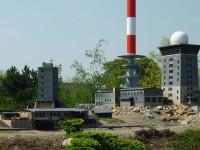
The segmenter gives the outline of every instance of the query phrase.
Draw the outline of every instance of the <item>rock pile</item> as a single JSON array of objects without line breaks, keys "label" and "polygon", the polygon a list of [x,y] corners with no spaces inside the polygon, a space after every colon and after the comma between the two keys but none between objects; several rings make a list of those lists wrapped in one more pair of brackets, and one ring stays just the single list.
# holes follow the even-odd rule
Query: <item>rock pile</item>
[{"label": "rock pile", "polygon": [[199,120],[199,113],[195,111],[188,106],[184,105],[173,105],[169,106],[158,106],[153,108],[147,107],[132,107],[134,106],[129,107],[123,106],[125,107],[117,107],[112,109],[113,111],[113,115],[122,115],[120,116],[134,115],[134,113],[140,113],[146,115],[147,118],[154,118],[158,116],[160,117],[162,121],[178,122],[182,124],[187,124],[193,121],[198,118]]}]

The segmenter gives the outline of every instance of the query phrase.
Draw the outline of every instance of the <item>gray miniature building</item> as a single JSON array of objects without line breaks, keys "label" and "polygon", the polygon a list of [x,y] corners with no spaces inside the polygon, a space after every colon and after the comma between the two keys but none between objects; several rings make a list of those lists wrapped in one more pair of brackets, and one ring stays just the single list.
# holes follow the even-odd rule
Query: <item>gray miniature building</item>
[{"label": "gray miniature building", "polygon": [[[98,91],[96,92],[95,97],[96,106],[106,106],[110,107],[123,106],[138,106],[142,107],[147,106],[154,106],[163,105],[163,92],[161,89],[155,88],[123,88],[116,91],[117,90],[110,91],[112,90]],[[116,92],[120,94],[118,94],[114,93]]]},{"label": "gray miniature building", "polygon": [[44,61],[42,67],[39,67],[38,70],[38,99],[35,106],[37,108],[52,108],[56,107],[56,105],[58,101],[58,68],[53,66],[53,63],[46,63]]},{"label": "gray miniature building", "polygon": [[196,45],[188,44],[188,38],[186,34],[182,32],[177,32],[172,35],[171,40],[171,45],[169,46],[161,47],[159,48],[162,55],[162,88],[164,92],[164,96],[173,101],[174,105],[175,104],[187,103],[197,105],[199,104],[199,96],[198,75],[198,57],[197,57],[200,47],[200,45]]}]

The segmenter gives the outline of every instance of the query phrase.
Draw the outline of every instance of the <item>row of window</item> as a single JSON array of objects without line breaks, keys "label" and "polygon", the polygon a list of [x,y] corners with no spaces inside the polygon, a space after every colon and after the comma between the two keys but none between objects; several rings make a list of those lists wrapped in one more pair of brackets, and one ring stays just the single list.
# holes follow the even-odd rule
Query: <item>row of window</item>
[{"label": "row of window", "polygon": [[163,101],[162,97],[145,97],[145,103],[162,103],[163,102],[162,99]]},{"label": "row of window", "polygon": [[[61,113],[56,112],[53,112],[49,113],[50,118],[51,117],[57,117],[61,116],[61,114]],[[49,115],[47,113],[35,113],[35,117],[47,117]],[[65,116],[72,116],[73,114],[73,116],[77,114],[73,112],[64,112],[62,115]]]},{"label": "row of window", "polygon": [[131,95],[133,96],[134,95],[142,95],[144,93],[142,91],[138,91],[136,92],[122,92],[121,91],[120,96],[124,96],[129,95],[127,96]]},{"label": "row of window", "polygon": [[[191,58],[186,57],[186,61],[191,61],[194,60],[190,57]],[[171,62],[175,60],[172,58],[170,58],[168,59],[170,63]],[[165,62],[168,60],[166,59],[164,59],[164,63]],[[179,59],[178,62],[179,64]]]}]

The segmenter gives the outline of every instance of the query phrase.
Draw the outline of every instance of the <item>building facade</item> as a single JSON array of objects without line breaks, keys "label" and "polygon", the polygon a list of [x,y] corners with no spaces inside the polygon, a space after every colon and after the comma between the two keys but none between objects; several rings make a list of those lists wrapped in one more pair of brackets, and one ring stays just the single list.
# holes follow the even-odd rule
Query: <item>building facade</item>
[{"label": "building facade", "polygon": [[149,106],[154,106],[163,105],[163,92],[161,89],[155,88],[123,88],[121,89],[114,89],[113,91],[111,90],[100,91],[96,92],[95,97],[95,101],[96,107],[102,106],[106,107],[114,107],[119,106],[117,107],[128,106],[136,106],[140,107]]},{"label": "building facade", "polygon": [[35,107],[38,108],[52,108],[56,107],[56,105],[58,101],[58,68],[53,66],[53,63],[46,63],[44,62],[42,66],[38,68],[38,98]]},{"label": "building facade", "polygon": [[174,104],[188,103],[193,104],[199,104],[199,96],[198,75],[198,57],[197,57],[200,47],[200,45],[183,44],[179,44],[177,45],[173,45],[159,48],[161,52],[162,56],[162,88],[164,92],[164,96],[173,101]]}]

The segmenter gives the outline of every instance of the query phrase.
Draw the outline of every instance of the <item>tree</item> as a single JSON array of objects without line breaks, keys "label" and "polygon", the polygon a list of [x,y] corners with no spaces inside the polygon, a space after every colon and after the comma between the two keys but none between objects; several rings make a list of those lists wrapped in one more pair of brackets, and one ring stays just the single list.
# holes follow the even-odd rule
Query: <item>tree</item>
[{"label": "tree", "polygon": [[36,99],[37,95],[37,81],[38,83],[37,75],[37,71],[31,70],[30,70],[28,66],[24,66],[24,67],[20,73],[15,66],[12,66],[11,68],[6,71],[6,76],[2,80],[3,85],[8,92],[8,94],[7,96],[12,98],[15,101],[23,107],[29,106],[33,106],[34,100]]},{"label": "tree", "polygon": [[147,58],[143,58],[139,60],[138,61],[138,67],[139,69],[137,71],[140,76],[139,85],[142,87],[158,87],[158,89],[161,85],[161,70],[156,62],[151,59]]},{"label": "tree", "polygon": [[[84,68],[82,64],[80,62],[76,61],[72,64],[71,68],[73,68],[74,69],[76,73],[74,79],[73,77],[73,82],[75,89],[78,85],[78,92],[75,91],[74,94],[75,97],[73,98],[80,98],[80,101],[87,102],[93,102],[95,93],[97,90],[102,88],[104,84],[103,81],[103,74],[102,76],[103,70],[103,65],[105,61],[104,53],[102,49],[103,45],[107,43],[105,40],[101,39],[95,48],[91,50],[86,50],[85,55],[86,57],[89,61],[89,68]],[[84,94],[85,98],[82,97]],[[87,97],[87,100],[84,99]]]},{"label": "tree", "polygon": [[105,85],[106,88],[112,88],[114,87],[119,88],[123,83],[123,82],[119,77],[124,75],[126,71],[124,67],[123,66],[126,62],[126,60],[122,59],[117,59],[113,61],[111,61],[104,63],[103,70],[104,68],[104,78],[103,76]]},{"label": "tree", "polygon": [[163,37],[161,41],[161,46],[169,46],[170,44],[170,39],[167,37]]}]

